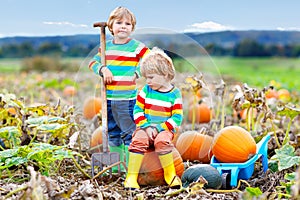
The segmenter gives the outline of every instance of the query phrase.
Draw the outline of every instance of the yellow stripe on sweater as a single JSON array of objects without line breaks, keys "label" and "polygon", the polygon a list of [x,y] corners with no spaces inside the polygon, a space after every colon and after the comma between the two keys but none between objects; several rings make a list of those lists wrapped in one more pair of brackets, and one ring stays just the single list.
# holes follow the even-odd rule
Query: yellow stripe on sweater
[{"label": "yellow stripe on sweater", "polygon": [[106,88],[108,90],[135,90],[136,86],[134,85],[125,86],[123,85],[107,85]]},{"label": "yellow stripe on sweater", "polygon": [[137,64],[137,62],[135,61],[121,61],[111,60],[107,60],[107,65],[120,66],[136,66]]}]

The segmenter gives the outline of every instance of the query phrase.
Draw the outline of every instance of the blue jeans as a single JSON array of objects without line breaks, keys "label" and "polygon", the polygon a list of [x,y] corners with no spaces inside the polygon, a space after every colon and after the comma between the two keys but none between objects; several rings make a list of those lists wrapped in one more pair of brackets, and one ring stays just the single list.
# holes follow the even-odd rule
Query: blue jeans
[{"label": "blue jeans", "polygon": [[136,100],[118,100],[120,101],[107,100],[107,112],[108,134],[108,140],[109,146],[120,146],[121,144],[130,145],[132,138],[132,133],[135,131],[136,127],[133,116],[133,110]]}]

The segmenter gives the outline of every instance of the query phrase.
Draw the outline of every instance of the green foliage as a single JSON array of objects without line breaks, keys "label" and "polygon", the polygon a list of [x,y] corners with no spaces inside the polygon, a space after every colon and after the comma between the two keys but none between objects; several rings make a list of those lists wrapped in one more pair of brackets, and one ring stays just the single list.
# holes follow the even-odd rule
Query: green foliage
[{"label": "green foliage", "polygon": [[20,167],[24,165],[32,165],[38,168],[44,175],[48,175],[56,170],[57,167],[56,162],[62,160],[66,158],[71,158],[75,155],[79,155],[79,154],[68,149],[62,146],[58,146],[45,143],[31,143],[33,144],[18,147],[11,149],[7,149],[3,151],[0,151],[0,171],[6,170],[10,171],[12,167]]},{"label": "green foliage", "polygon": [[294,166],[298,166],[300,162],[300,156],[297,156],[295,153],[295,149],[293,146],[286,144],[287,145],[283,145],[280,149],[275,149],[275,153],[277,153],[271,157],[270,160],[270,161],[274,161],[278,164],[278,168],[277,170],[281,171],[285,169],[287,169]]},{"label": "green foliage", "polygon": [[40,72],[51,71],[75,71],[78,69],[78,65],[77,67],[72,66],[72,64],[65,63],[61,62],[61,59],[57,56],[33,56],[35,57],[25,58],[22,62],[21,71],[29,72],[30,71],[36,71]]},{"label": "green foliage", "polygon": [[75,86],[76,88],[77,83],[73,81],[70,79],[65,79],[61,80],[55,79],[46,79],[39,83],[39,85],[40,85],[46,88],[53,88],[61,90],[63,90],[66,86],[71,85]]},{"label": "green foliage", "polygon": [[244,197],[241,199],[247,200],[251,200],[257,197],[260,197],[262,194],[262,190],[261,192],[260,188],[256,187],[255,188],[251,187],[246,187],[245,191],[242,196]]},{"label": "green foliage", "polygon": [[[73,111],[72,106],[63,111],[58,103],[55,107],[45,104],[40,104],[32,106],[27,106],[21,101],[16,98],[16,95],[9,93],[0,94],[0,137],[4,142],[7,149],[3,149],[0,152],[0,175],[10,175],[13,171],[22,167],[32,166],[46,175],[52,173],[58,167],[57,162],[70,157],[74,161],[74,155],[79,156],[81,155],[68,149],[65,144],[67,140],[76,130],[77,125],[72,119]],[[29,138],[29,141],[24,141],[24,138]],[[14,109],[14,112],[10,111],[10,107]]]}]

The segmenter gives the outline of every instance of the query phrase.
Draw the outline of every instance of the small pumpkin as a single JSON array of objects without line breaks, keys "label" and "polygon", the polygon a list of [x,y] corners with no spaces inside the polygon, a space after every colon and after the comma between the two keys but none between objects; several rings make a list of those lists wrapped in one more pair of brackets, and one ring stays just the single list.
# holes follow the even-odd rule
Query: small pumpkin
[{"label": "small pumpkin", "polygon": [[197,181],[200,176],[201,176],[206,179],[207,183],[207,184],[204,185],[204,188],[208,188],[217,189],[221,188],[222,184],[222,178],[217,169],[208,164],[197,164],[193,166],[192,166],[185,170],[183,174],[181,179],[182,181],[183,187],[188,187],[189,185],[190,184]]},{"label": "small pumpkin", "polygon": [[195,111],[195,123],[208,123],[211,119],[211,115],[212,111],[207,104],[204,103],[200,101],[200,103],[198,103],[195,105],[192,104],[189,108],[188,119],[189,122],[192,122],[193,120],[193,114]]},{"label": "small pumpkin", "polygon": [[102,107],[102,102],[100,98],[98,97],[89,97],[84,101],[83,108],[83,116],[88,119],[92,119],[95,115],[99,113]]},{"label": "small pumpkin", "polygon": [[247,115],[248,113],[248,117],[249,117],[248,119],[251,120],[251,116],[254,118],[258,117],[257,116],[257,109],[252,107],[251,106],[248,112],[247,114],[247,112],[248,109],[244,109],[240,111],[240,116],[242,120],[246,120],[247,119]]},{"label": "small pumpkin", "polygon": [[282,88],[278,90],[278,96],[279,100],[280,100],[286,103],[290,101],[291,97],[290,92],[286,89]]},{"label": "small pumpkin", "polygon": [[238,126],[227,126],[219,131],[215,136],[213,140],[212,149],[213,154],[219,162],[230,163],[239,163],[244,162],[251,158],[256,152],[256,144],[254,139],[249,132],[242,128]]},{"label": "small pumpkin", "polygon": [[199,161],[203,163],[209,163],[212,156],[211,151],[210,151],[213,139],[211,136],[203,134],[203,132],[193,131],[187,131],[183,133],[182,133],[177,140],[176,145],[176,147],[182,158],[185,161],[189,160],[190,161]]},{"label": "small pumpkin", "polygon": [[102,152],[102,141],[103,143],[102,136],[102,126],[99,126],[97,129],[96,128],[92,134],[90,141],[90,150],[92,153],[101,152]]},{"label": "small pumpkin", "polygon": [[269,89],[265,94],[265,97],[268,99],[273,98],[278,99],[278,94],[277,90],[273,89]]},{"label": "small pumpkin", "polygon": [[[154,186],[165,185],[166,183],[164,179],[164,172],[159,159],[158,154],[153,150],[155,149],[149,149],[144,155],[144,156],[139,173],[138,177],[138,181],[139,185],[147,185]],[[184,171],[184,166],[183,161],[179,153],[176,148],[173,148],[172,153],[173,155],[174,165],[176,172],[177,176],[181,177]]]},{"label": "small pumpkin", "polygon": [[63,91],[64,96],[73,96],[77,94],[77,91],[75,87],[73,86],[66,86]]}]

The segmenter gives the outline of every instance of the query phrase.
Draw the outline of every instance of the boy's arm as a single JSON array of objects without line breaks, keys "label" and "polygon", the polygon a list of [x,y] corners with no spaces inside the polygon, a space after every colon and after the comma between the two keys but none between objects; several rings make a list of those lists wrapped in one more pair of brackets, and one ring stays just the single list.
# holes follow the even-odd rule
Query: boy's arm
[{"label": "boy's arm", "polygon": [[146,88],[143,88],[139,93],[136,100],[136,103],[134,107],[134,119],[137,127],[144,128],[146,128],[150,126],[150,124],[145,116],[144,110],[145,106],[145,94],[144,89]]},{"label": "boy's arm", "polygon": [[182,100],[181,94],[179,92],[177,96],[176,94],[176,98],[173,105],[172,110],[172,116],[162,123],[157,125],[156,128],[158,132],[158,133],[165,130],[169,131],[176,132],[176,127],[178,127],[181,125],[183,118]]},{"label": "boy's arm", "polygon": [[94,72],[95,74],[100,75],[101,75],[100,71],[102,68],[103,67],[101,61],[101,51],[99,47],[98,53],[93,57],[93,58],[90,62],[88,66],[90,70]]},{"label": "boy's arm", "polygon": [[[141,60],[144,56],[150,52],[150,49],[143,44],[141,42],[142,47],[140,52],[139,52],[138,56],[140,60],[141,62]],[[139,62],[135,72],[136,79],[140,77],[141,76],[140,69],[140,62]]]}]

